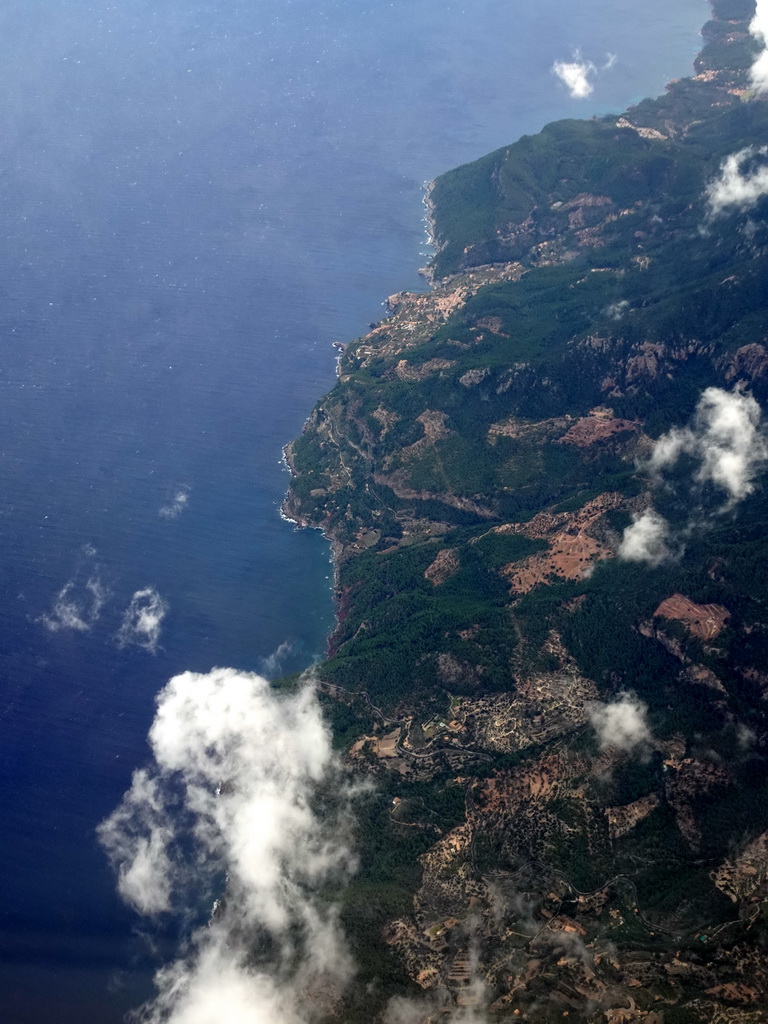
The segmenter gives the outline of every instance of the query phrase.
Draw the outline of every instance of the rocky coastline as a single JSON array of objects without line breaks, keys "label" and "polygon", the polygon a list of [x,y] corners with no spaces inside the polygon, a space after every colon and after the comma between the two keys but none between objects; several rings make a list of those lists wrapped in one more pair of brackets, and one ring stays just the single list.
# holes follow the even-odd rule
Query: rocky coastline
[{"label": "rocky coastline", "polygon": [[[711,403],[741,414],[759,455],[761,409],[768,407],[768,214],[764,205],[717,219],[707,207],[710,185],[729,154],[757,148],[768,129],[768,102],[750,91],[752,3],[716,0],[693,75],[619,116],[558,123],[429,184],[424,203],[435,254],[427,271],[428,291],[389,296],[386,318],[340,350],[337,382],[283,453],[292,477],[282,514],[298,525],[321,529],[332,547],[337,624],[317,677],[349,770],[377,782],[359,832],[362,872],[345,897],[344,922],[365,955],[362,981],[379,1001],[339,1019],[382,1019],[391,992],[409,995],[409,1021],[426,1024],[445,1013],[546,1024],[565,1018],[585,1024],[755,1024],[768,1014],[768,976],[762,951],[768,940],[768,760],[766,593],[760,567],[768,566],[765,489],[757,467],[736,501],[727,502],[681,459],[666,478],[653,468],[676,445],[693,461],[705,450]],[[627,542],[663,521],[657,548]],[[487,206],[456,209],[464,182]]]}]

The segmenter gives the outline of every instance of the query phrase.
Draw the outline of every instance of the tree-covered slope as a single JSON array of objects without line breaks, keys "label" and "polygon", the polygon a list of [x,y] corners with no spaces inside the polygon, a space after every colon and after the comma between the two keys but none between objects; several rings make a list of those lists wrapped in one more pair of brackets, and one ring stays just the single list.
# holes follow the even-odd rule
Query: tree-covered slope
[{"label": "tree-covered slope", "polygon": [[[734,0],[722,0],[715,6],[715,18],[702,29],[707,44],[696,61],[696,77],[671,83],[662,99],[644,101],[621,118],[558,121],[547,126],[536,136],[527,136],[477,161],[448,172],[434,182],[430,196],[438,251],[432,269],[437,278],[492,261],[525,259],[535,263],[555,244],[559,253],[580,248],[579,232],[603,221],[610,208],[642,204],[649,216],[678,214],[680,205],[696,201],[703,175],[714,173],[721,156],[730,152],[739,139],[758,131],[764,112],[740,100],[749,83],[748,70],[757,46],[746,30],[744,11],[755,5]],[[601,199],[599,205],[584,205],[583,196]]]},{"label": "tree-covered slope", "polygon": [[352,769],[376,779],[358,826],[362,870],[342,899],[344,924],[355,939],[362,980],[342,1011],[347,1020],[372,1020],[398,992],[417,1022],[455,1005],[501,1020],[641,1021],[664,1024],[765,1020],[768,1010],[764,908],[768,893],[768,604],[765,468],[768,450],[760,414],[768,401],[768,201],[759,188],[733,189],[761,175],[768,103],[748,89],[754,46],[747,29],[753,3],[717,0],[694,75],[618,117],[562,122],[435,181],[431,195],[437,249],[430,292],[390,297],[391,315],[340,354],[339,380],[286,452],[294,475],[285,510],[300,523],[322,528],[334,543],[339,620],[319,676],[339,745]]}]

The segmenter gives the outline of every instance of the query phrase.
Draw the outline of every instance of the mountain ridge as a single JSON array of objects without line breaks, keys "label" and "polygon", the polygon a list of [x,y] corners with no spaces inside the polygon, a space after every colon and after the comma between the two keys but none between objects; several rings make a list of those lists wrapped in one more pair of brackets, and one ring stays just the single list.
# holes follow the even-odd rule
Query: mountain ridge
[{"label": "mountain ridge", "polygon": [[693,1024],[762,1021],[768,1006],[764,880],[768,875],[767,673],[765,493],[760,473],[767,455],[760,410],[768,400],[768,209],[763,198],[721,205],[728,158],[744,181],[760,172],[768,105],[750,90],[749,70],[757,50],[748,30],[754,3],[715,0],[694,74],[619,116],[560,122],[436,180],[429,195],[436,250],[430,291],[391,296],[388,317],[340,352],[338,381],[285,453],[293,477],[283,512],[299,524],[322,528],[333,544],[338,623],[317,676],[339,744],[351,769],[379,781],[358,821],[361,873],[342,897],[342,919],[358,950],[362,982],[338,1012],[341,1020],[378,1018],[393,993],[408,997],[408,1020],[429,1020],[445,1012],[504,1020]]}]

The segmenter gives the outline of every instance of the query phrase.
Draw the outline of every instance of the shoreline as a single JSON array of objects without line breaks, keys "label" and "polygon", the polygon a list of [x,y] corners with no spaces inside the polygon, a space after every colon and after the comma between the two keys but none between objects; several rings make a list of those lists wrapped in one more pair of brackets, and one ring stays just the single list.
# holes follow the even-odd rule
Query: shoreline
[{"label": "shoreline", "polygon": [[[418,268],[417,273],[426,281],[427,287],[423,292],[404,291],[394,293],[381,301],[386,313],[380,324],[368,325],[373,329],[347,342],[334,341],[336,381],[330,393],[343,381],[343,363],[354,343],[374,337],[379,329],[395,319],[400,311],[399,300],[412,297],[427,297],[441,288],[452,289],[465,282],[470,283],[470,293],[489,281],[472,281],[473,277],[505,272],[505,268],[522,268],[521,264],[502,261],[467,267],[437,278],[433,268],[436,259],[446,244],[437,239],[436,208],[432,193],[441,174],[422,183],[423,224],[425,228],[426,244],[433,250],[424,266]],[[294,438],[282,447],[281,461],[289,472],[291,482],[279,507],[280,517],[298,529],[312,528],[319,531],[330,546],[330,560],[333,568],[332,579],[332,596],[336,625],[328,637],[328,647],[332,644],[333,637],[343,621],[342,600],[339,590],[339,573],[341,563],[356,554],[354,544],[350,553],[344,543],[339,540],[327,518],[321,523],[312,522],[298,511],[298,503],[292,493],[292,480],[299,476],[293,456]],[[708,41],[705,31],[708,20],[699,30],[700,45],[693,55],[692,67],[687,75],[674,77],[666,82],[663,91],[654,99],[659,99],[675,84],[694,79],[702,73],[701,61],[703,50]],[[637,108],[635,103],[617,112],[570,118],[564,109],[562,117],[546,123],[540,131],[563,120],[587,121],[614,118],[619,121]],[[316,405],[305,420],[299,437],[312,428]],[[707,0],[710,18],[716,21],[715,0]],[[449,174],[456,168],[449,168],[442,174]],[[485,153],[475,159],[482,159]]]},{"label": "shoreline", "polygon": [[[331,567],[331,597],[334,619],[333,629],[325,637],[326,648],[325,656],[328,657],[332,640],[341,623],[339,594],[339,568],[343,552],[343,545],[327,531],[324,524],[313,524],[297,513],[293,514],[288,508],[291,498],[290,483],[278,510],[280,518],[284,521],[292,524],[296,530],[310,529],[319,531],[329,546],[329,563]],[[290,474],[291,480],[297,475],[293,458],[293,440],[282,447],[281,462]],[[309,423],[309,416],[304,424]]]},{"label": "shoreline", "polygon": [[436,179],[424,183],[423,188],[422,203],[425,209],[423,219],[426,229],[426,243],[433,251],[426,264],[417,271],[427,281],[430,287],[435,287],[436,278],[430,266],[440,251],[435,232],[436,228],[434,215],[435,211],[434,204],[431,198]]}]

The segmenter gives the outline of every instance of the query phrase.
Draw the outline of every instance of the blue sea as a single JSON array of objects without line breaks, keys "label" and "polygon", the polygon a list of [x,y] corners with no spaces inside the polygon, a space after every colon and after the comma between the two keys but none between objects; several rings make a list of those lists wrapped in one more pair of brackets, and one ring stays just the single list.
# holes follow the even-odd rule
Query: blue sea
[{"label": "blue sea", "polygon": [[[287,481],[280,451],[334,380],[334,341],[351,339],[380,317],[387,293],[424,287],[417,268],[424,263],[423,182],[558,118],[616,111],[689,71],[709,9],[705,0],[524,0],[67,0],[6,0],[0,11],[0,386],[0,774],[0,1005],[7,1024],[112,1024],[147,997],[152,968],[175,948],[174,925],[157,932],[122,905],[94,830],[129,786],[132,771],[146,762],[155,695],[169,677],[185,669],[205,671],[218,664],[271,673],[301,669],[321,654],[333,620],[328,547],[317,533],[297,531],[278,514]],[[574,101],[550,68],[578,50],[597,67],[591,98]]]}]

